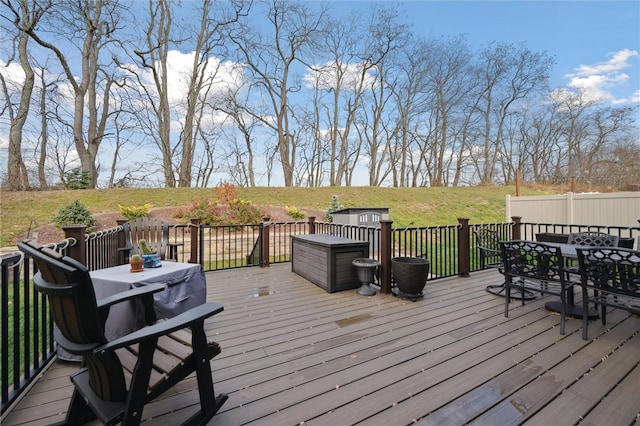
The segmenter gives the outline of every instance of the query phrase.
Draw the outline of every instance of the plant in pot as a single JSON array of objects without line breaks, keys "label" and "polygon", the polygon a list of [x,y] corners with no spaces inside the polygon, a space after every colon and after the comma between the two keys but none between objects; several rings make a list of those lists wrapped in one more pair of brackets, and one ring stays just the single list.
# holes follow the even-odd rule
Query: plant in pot
[{"label": "plant in pot", "polygon": [[129,262],[130,264],[130,271],[133,272],[139,272],[143,271],[144,267],[144,260],[141,255],[137,254],[133,254],[130,258]]},{"label": "plant in pot", "polygon": [[142,258],[144,261],[144,268],[154,268],[162,266],[161,263],[161,258],[159,254],[157,254],[156,250],[150,248],[145,239],[139,239],[139,245],[140,251],[142,254]]},{"label": "plant in pot", "polygon": [[414,301],[423,297],[423,290],[427,280],[430,270],[430,261],[419,257],[396,257],[391,259],[392,271],[393,277],[397,286],[391,290],[398,296],[407,298]]}]

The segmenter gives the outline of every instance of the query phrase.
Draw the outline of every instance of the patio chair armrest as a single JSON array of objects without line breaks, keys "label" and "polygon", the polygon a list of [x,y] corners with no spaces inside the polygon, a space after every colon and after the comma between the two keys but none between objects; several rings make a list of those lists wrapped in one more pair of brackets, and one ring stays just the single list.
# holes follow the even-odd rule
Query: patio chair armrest
[{"label": "patio chair armrest", "polygon": [[482,246],[477,246],[477,248],[481,251],[487,252],[492,254],[495,255],[501,255],[501,251],[499,249],[495,249]]},{"label": "patio chair armrest", "polygon": [[206,303],[193,308],[188,311],[171,318],[146,327],[114,340],[102,346],[95,349],[94,352],[113,351],[119,348],[142,342],[149,339],[154,339],[200,322],[209,317],[223,311],[224,309],[223,305],[216,303]]},{"label": "patio chair armrest", "polygon": [[115,304],[125,301],[141,297],[148,294],[152,294],[157,292],[162,291],[166,288],[166,284],[150,284],[148,285],[141,286],[133,289],[118,293],[114,295],[103,298],[96,301],[98,308],[102,308],[109,307]]},{"label": "patio chair armrest", "polygon": [[98,345],[98,344],[94,342],[85,344],[81,344],[73,342],[67,339],[62,333],[57,326],[54,325],[53,330],[53,334],[54,340],[68,352],[75,355],[84,355],[92,352]]}]

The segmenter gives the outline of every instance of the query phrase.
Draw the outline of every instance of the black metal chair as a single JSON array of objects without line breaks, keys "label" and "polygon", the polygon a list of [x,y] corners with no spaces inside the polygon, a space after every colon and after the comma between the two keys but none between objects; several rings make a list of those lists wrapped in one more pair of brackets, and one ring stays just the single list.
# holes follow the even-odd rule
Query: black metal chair
[{"label": "black metal chair", "polygon": [[[582,231],[584,232],[569,233],[567,243],[573,245],[589,247],[617,247],[619,243],[619,237],[617,236],[606,233],[593,231]],[[574,259],[573,263],[569,262],[565,267],[565,271],[569,274],[574,274],[579,276],[580,272],[579,268]]]},{"label": "black metal chair", "polygon": [[568,237],[568,244],[574,245],[596,247],[617,247],[619,240],[618,236],[601,232],[589,231],[584,232],[570,233]]},{"label": "black metal chair", "polygon": [[[482,269],[493,268],[497,269],[502,274],[504,274],[502,263],[502,256],[499,242],[498,231],[484,227],[475,229],[474,232],[476,239],[476,246],[479,251],[480,266]],[[486,286],[486,291],[499,296],[505,297],[505,286],[503,282],[502,284],[494,284]],[[527,290],[524,294],[525,300],[531,300],[535,298],[535,295]],[[511,298],[520,298],[521,294],[511,294]]]},{"label": "black metal chair", "polygon": [[502,260],[498,235],[497,231],[487,228],[479,228],[474,230],[476,238],[476,245],[479,251],[480,266],[482,269],[489,268],[496,268],[500,269],[502,266]]},{"label": "black metal chair", "polygon": [[[583,306],[587,306],[590,301],[600,308],[600,313],[602,324],[606,324],[606,307],[615,307],[636,314],[640,314],[640,251],[622,248],[594,247],[586,247],[576,249],[578,259],[581,279]],[[582,337],[586,340],[588,336],[588,318],[584,315]]]},{"label": "black metal chair", "polygon": [[528,241],[500,241],[503,264],[503,269],[505,277],[505,317],[508,317],[511,289],[521,290],[522,304],[526,303],[524,297],[525,291],[537,292],[559,296],[561,300],[560,318],[561,316],[560,334],[564,334],[568,291],[572,291],[572,284],[567,280],[564,270],[564,260],[560,247],[547,245],[543,243]]},{"label": "black metal chair", "polygon": [[[222,351],[216,342],[208,342],[204,330],[204,320],[223,310],[223,306],[216,303],[206,303],[170,319],[155,322],[152,292],[162,290],[164,286],[143,286],[97,302],[88,270],[79,262],[32,241],[24,241],[17,246],[35,261],[38,271],[32,280],[36,289],[47,296],[54,324],[54,336],[59,345],[69,352],[83,357],[83,362],[79,370],[71,375],[74,389],[64,424],[81,424],[97,418],[104,424],[136,425],[140,423],[144,406],[194,372],[196,373],[201,409],[183,424],[206,424],[228,398],[224,393],[215,396],[211,372],[210,360]],[[104,326],[110,305],[137,297],[142,298],[148,325],[109,343],[104,336]]]}]

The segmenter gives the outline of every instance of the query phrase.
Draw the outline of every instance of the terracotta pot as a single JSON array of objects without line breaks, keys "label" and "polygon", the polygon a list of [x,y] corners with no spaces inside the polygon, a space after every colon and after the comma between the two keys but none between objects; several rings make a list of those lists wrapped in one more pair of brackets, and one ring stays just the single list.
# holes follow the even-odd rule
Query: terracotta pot
[{"label": "terracotta pot", "polygon": [[142,259],[138,260],[130,260],[130,272],[139,272],[143,271],[144,267],[144,261],[145,260]]},{"label": "terracotta pot", "polygon": [[397,286],[396,294],[400,296],[411,298],[419,298],[423,296],[423,292],[430,270],[430,261],[426,259],[415,257],[397,257],[391,259],[393,278]]}]

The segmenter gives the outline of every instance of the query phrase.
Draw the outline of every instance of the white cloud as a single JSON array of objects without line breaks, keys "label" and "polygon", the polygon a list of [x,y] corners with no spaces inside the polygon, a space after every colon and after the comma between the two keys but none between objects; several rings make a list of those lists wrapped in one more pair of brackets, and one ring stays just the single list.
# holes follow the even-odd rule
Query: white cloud
[{"label": "white cloud", "polygon": [[21,65],[19,63],[13,62],[7,66],[7,63],[0,58],[0,71],[3,75],[7,84],[13,83],[19,90],[24,83],[25,75]]},{"label": "white cloud", "polygon": [[[189,81],[191,77],[194,64],[194,52],[183,53],[172,49],[167,56],[167,67],[168,79],[167,83],[168,99],[172,109],[175,113],[172,128],[181,129],[179,123],[183,118],[185,112]],[[228,61],[222,62],[216,57],[207,58],[205,74],[203,78],[207,100],[211,101],[223,98],[229,93],[233,93],[245,83],[241,64]],[[141,80],[150,92],[155,94],[155,86],[152,73],[147,69],[139,69],[136,65],[126,64],[128,68],[142,76]],[[222,122],[227,117],[223,114],[212,114],[205,117],[214,121]]]},{"label": "white cloud", "polygon": [[[357,91],[362,79],[362,75],[365,65],[364,63],[350,64],[339,64],[334,61],[330,61],[322,65],[317,65],[307,69],[304,79],[307,86],[324,90],[335,89],[338,85],[338,79],[340,79],[340,85],[342,90],[346,90]],[[374,75],[376,71],[375,67],[370,67],[365,71],[363,88],[371,88],[377,83]]]},{"label": "white cloud", "polygon": [[637,64],[632,63],[633,59],[638,56],[638,51],[628,49],[624,49],[611,54],[611,59],[605,62],[589,65],[581,65],[575,69],[574,73],[566,74],[564,77],[570,79],[568,87],[572,89],[577,90],[585,101],[597,103],[604,102],[609,102],[617,104],[629,102],[637,102],[638,98],[637,94],[628,98],[618,98],[613,94],[613,89],[625,85],[630,79],[629,75],[621,70],[632,67]]},{"label": "white cloud", "polygon": [[640,89],[634,92],[630,97],[626,98],[615,99],[613,102],[615,104],[620,104],[639,103],[640,105]]},{"label": "white cloud", "polygon": [[609,61],[593,65],[580,65],[576,70],[578,75],[585,75],[604,74],[613,73],[631,66],[629,62],[631,58],[638,56],[638,52],[630,49],[624,49],[613,54],[611,59]]}]

